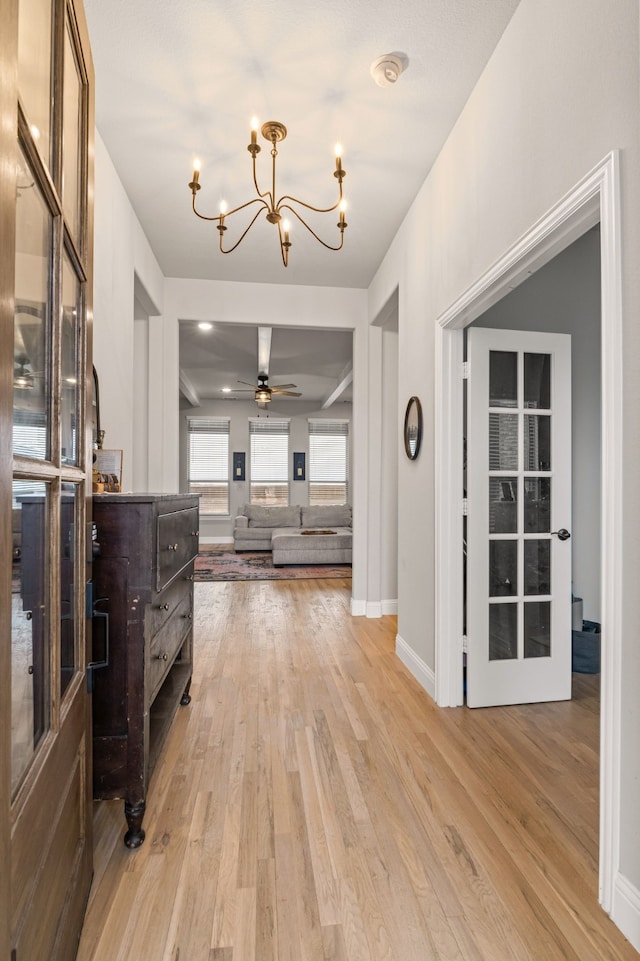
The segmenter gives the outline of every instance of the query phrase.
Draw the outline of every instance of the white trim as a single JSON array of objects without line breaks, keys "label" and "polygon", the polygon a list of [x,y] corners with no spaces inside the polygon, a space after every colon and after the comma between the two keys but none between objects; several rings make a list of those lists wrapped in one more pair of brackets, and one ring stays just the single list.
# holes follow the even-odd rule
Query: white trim
[{"label": "white trim", "polygon": [[600,859],[599,896],[601,904],[617,924],[618,903],[614,904],[614,888],[618,883],[620,832],[621,719],[622,557],[622,325],[619,151],[611,152],[437,319],[436,335],[437,380],[435,458],[438,469],[436,477],[436,688],[441,706],[456,705],[461,673],[460,628],[462,589],[460,495],[462,428],[460,369],[462,354],[462,329],[511,289],[600,221],[602,297],[601,311],[602,369],[602,534],[601,575],[603,636],[602,657],[600,768]]},{"label": "white trim", "polygon": [[615,881],[613,907],[611,915],[617,925],[636,950],[640,950],[640,892],[624,875],[618,874]]},{"label": "white trim", "polygon": [[367,602],[363,600],[356,599],[352,597],[350,600],[350,610],[351,616],[365,616],[367,612]]},{"label": "white trim", "polygon": [[[199,545],[216,544],[234,544],[234,538],[230,536],[201,536],[199,538]],[[204,515],[201,515],[201,522],[204,518]]]},{"label": "white trim", "polygon": [[398,615],[398,599],[388,599],[381,602],[381,611],[383,616],[388,615]]},{"label": "white trim", "polygon": [[368,601],[366,604],[366,614],[367,618],[380,618],[382,615],[382,603],[379,601]]},{"label": "white trim", "polygon": [[403,639],[400,635],[396,635],[396,654],[403,663],[431,698],[435,700],[435,694],[436,680],[434,672],[426,663]]}]

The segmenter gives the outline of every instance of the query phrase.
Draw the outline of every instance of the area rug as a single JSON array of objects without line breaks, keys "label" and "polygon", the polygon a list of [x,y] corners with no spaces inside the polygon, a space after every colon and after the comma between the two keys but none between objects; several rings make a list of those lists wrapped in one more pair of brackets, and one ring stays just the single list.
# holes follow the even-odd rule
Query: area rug
[{"label": "area rug", "polygon": [[237,554],[232,551],[211,550],[202,552],[196,557],[194,577],[196,581],[282,580],[301,579],[351,578],[352,565],[288,565],[277,568],[273,566],[271,552],[244,552]]}]

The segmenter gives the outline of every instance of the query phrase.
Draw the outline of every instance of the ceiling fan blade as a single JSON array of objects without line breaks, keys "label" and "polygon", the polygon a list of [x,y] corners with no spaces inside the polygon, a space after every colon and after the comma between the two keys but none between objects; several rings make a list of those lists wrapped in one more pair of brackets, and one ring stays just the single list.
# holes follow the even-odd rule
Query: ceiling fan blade
[{"label": "ceiling fan blade", "polygon": [[238,379],[238,383],[240,383],[244,384],[248,387],[252,388],[254,390],[260,389],[261,388],[257,385],[251,384],[247,382]]},{"label": "ceiling fan blade", "polygon": [[295,388],[297,385],[292,383],[290,384],[285,384],[273,385],[270,389],[274,390],[278,390]]},{"label": "ceiling fan blade", "polygon": [[296,397],[300,397],[303,395],[299,392],[295,392],[287,390],[281,390],[273,388],[271,390],[274,395]]}]

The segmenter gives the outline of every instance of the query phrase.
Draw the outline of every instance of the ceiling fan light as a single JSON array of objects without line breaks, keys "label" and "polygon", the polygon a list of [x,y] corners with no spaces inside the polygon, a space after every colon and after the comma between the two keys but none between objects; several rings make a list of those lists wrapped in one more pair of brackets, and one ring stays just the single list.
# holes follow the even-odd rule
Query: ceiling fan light
[{"label": "ceiling fan light", "polygon": [[271,400],[271,394],[269,390],[262,388],[255,392],[255,399],[257,403],[269,403]]}]

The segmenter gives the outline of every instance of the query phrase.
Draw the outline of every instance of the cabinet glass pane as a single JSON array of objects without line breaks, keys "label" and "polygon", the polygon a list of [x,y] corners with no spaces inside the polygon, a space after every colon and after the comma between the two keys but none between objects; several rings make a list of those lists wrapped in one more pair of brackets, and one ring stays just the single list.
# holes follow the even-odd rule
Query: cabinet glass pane
[{"label": "cabinet glass pane", "polygon": [[51,311],[49,278],[50,270],[49,250],[52,227],[52,219],[25,158],[20,154],[18,181],[29,185],[17,191],[16,216],[15,316],[14,323],[14,428],[13,453],[45,460],[50,456],[50,439],[47,397],[49,392],[49,348],[48,319]]},{"label": "cabinet glass pane", "polygon": [[11,774],[12,794],[17,789],[29,767],[38,745],[49,726],[48,697],[49,683],[48,618],[47,589],[48,579],[46,566],[47,548],[47,485],[41,482],[28,480],[15,480],[13,484],[13,543],[11,677]]},{"label": "cabinet glass pane", "polygon": [[551,419],[549,415],[524,415],[524,469],[532,471],[551,471]]},{"label": "cabinet glass pane", "polygon": [[81,308],[81,287],[68,256],[65,254],[63,261],[61,355],[61,456],[63,463],[78,464],[78,396],[80,344],[79,339]]},{"label": "cabinet glass pane", "polygon": [[525,353],[524,358],[524,408],[551,409],[551,356],[547,354],[535,354]]},{"label": "cabinet glass pane", "polygon": [[64,63],[63,130],[63,165],[62,198],[65,220],[76,243],[80,245],[79,229],[80,221],[80,148],[82,140],[83,128],[81,109],[82,99],[82,88],[75,57],[73,44],[67,28],[65,32]]},{"label": "cabinet glass pane", "polygon": [[77,487],[73,483],[62,484],[61,512],[60,587],[61,591],[60,602],[61,633],[60,642],[60,694],[64,694],[76,670],[76,627],[74,603],[75,563],[75,541],[77,502]]},{"label": "cabinet glass pane", "polygon": [[516,540],[495,540],[489,542],[489,593],[491,597],[515,595],[517,593],[518,579],[517,554],[518,545]]},{"label": "cabinet glass pane", "polygon": [[517,533],[518,516],[517,512],[518,504],[518,482],[516,477],[489,478],[489,533]]},{"label": "cabinet glass pane", "polygon": [[535,533],[550,532],[551,502],[551,478],[525,478],[524,483],[524,533]]},{"label": "cabinet glass pane", "polygon": [[50,156],[51,107],[52,103],[51,77],[52,0],[19,0],[18,43],[18,82],[20,99],[35,142],[45,163],[49,166]]},{"label": "cabinet glass pane", "polygon": [[524,604],[524,658],[547,657],[551,655],[551,601],[536,601]]},{"label": "cabinet glass pane", "polygon": [[519,418],[517,414],[511,414],[489,413],[489,470],[518,470],[518,422]]},{"label": "cabinet glass pane", "polygon": [[524,595],[548,595],[551,591],[551,543],[549,539],[541,540],[524,540]]},{"label": "cabinet glass pane", "polygon": [[507,603],[505,604],[491,604],[489,608],[489,660],[517,659],[517,603]]},{"label": "cabinet glass pane", "polygon": [[490,351],[489,400],[489,407],[516,407],[518,395],[517,386],[517,364],[518,356],[516,352],[496,351]]}]

